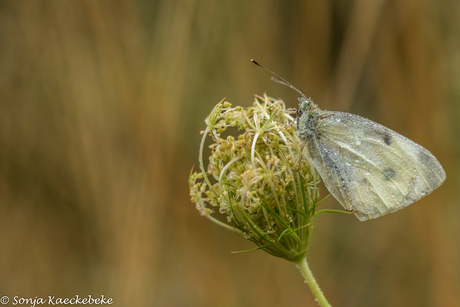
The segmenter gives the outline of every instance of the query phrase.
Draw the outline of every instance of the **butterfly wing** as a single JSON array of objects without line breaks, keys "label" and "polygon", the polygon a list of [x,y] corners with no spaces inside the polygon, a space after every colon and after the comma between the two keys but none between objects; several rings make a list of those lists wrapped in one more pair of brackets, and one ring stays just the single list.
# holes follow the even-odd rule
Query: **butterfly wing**
[{"label": "butterfly wing", "polygon": [[346,209],[353,212],[362,221],[379,217],[401,209],[420,199],[430,193],[442,184],[446,176],[442,167],[436,158],[426,149],[405,137],[385,127],[370,120],[350,113],[321,111],[315,118],[315,124],[309,136],[304,139],[313,163],[329,191],[341,204]]}]

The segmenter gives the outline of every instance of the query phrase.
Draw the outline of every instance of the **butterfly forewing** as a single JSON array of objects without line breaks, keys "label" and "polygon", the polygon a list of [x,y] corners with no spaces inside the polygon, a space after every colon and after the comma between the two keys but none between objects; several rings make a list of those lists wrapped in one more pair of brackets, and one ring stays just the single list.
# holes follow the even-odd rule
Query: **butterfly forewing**
[{"label": "butterfly forewing", "polygon": [[445,173],[442,167],[435,157],[426,149],[405,137],[383,126],[365,118],[348,113],[320,111],[313,132],[305,141],[314,165],[331,194],[348,210],[353,211],[360,220],[366,220],[378,217],[401,209],[425,196],[441,185],[445,178]]}]

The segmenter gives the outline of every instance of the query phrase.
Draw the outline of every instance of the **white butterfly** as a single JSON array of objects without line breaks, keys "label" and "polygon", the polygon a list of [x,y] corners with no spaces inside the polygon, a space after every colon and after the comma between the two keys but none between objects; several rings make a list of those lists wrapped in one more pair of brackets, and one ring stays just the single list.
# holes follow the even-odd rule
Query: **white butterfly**
[{"label": "white butterfly", "polygon": [[[328,190],[346,210],[351,211],[362,221],[379,217],[399,210],[424,197],[440,186],[446,178],[445,172],[438,160],[426,149],[407,138],[377,123],[357,115],[343,112],[323,111],[316,104],[288,82],[273,72],[266,69],[282,80],[274,80],[292,88],[301,94],[297,120],[297,132],[299,137],[305,145],[314,167],[320,175]],[[251,60],[256,64],[267,69],[256,62]]]},{"label": "white butterfly", "polygon": [[297,120],[297,128],[298,136],[305,144],[314,166],[320,175],[328,190],[346,210],[351,211],[362,221],[375,218],[397,211],[426,196],[442,184],[446,177],[444,170],[436,158],[426,149],[407,138],[377,123],[357,115],[341,112],[323,111],[311,100],[302,95],[299,99],[301,116]]}]

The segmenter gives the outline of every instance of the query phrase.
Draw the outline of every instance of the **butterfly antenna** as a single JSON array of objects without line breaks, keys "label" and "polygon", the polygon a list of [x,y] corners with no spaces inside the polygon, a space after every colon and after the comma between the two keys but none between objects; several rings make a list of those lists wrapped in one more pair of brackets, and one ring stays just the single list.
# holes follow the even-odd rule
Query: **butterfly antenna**
[{"label": "butterfly antenna", "polygon": [[271,79],[275,82],[282,84],[288,87],[289,87],[297,92],[303,97],[305,98],[305,95],[299,90],[286,80],[271,70],[263,66],[257,62],[253,59],[251,59],[251,63],[252,62],[258,66],[266,70],[272,74],[274,75]]}]

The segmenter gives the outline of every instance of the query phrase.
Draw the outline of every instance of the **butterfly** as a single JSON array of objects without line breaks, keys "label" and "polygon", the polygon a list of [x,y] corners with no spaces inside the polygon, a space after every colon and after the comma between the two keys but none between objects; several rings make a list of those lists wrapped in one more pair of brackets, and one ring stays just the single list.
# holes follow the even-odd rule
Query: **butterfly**
[{"label": "butterfly", "polygon": [[[422,146],[392,130],[368,119],[351,113],[321,110],[316,104],[288,82],[271,71],[266,69],[282,80],[274,78],[277,82],[287,85],[300,93],[297,121],[297,133],[299,138],[307,151],[313,165],[319,174],[328,190],[345,209],[354,213],[359,220],[363,221],[376,218],[399,210],[428,195],[442,184],[446,178],[445,171],[435,156]],[[267,69],[254,61],[258,65]]]}]

